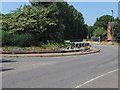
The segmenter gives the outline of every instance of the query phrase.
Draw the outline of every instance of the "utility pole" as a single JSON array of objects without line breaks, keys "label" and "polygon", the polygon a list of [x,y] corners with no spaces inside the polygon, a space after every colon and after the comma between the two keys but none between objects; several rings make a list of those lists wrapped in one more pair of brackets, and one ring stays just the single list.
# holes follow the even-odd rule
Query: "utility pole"
[{"label": "utility pole", "polygon": [[112,45],[113,43],[113,24],[112,26],[113,22],[113,15],[114,11],[112,10],[111,9],[112,15],[111,27],[112,39]]}]

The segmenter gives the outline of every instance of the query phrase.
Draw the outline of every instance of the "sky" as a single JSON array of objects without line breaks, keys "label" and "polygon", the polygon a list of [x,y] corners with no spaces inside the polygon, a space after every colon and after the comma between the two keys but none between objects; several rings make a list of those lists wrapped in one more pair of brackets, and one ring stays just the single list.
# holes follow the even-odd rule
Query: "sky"
[{"label": "sky", "polygon": [[[89,25],[90,26],[94,24],[96,20],[96,18],[99,18],[100,16],[107,15],[112,15],[111,9],[112,10],[114,11],[113,17],[114,15],[115,18],[118,17],[118,2],[68,2],[69,4],[74,6],[78,11],[82,13],[85,20],[85,23]],[[27,4],[26,5],[31,4],[28,2],[2,2],[2,13],[6,14],[7,13],[12,12],[10,11],[17,9],[15,8],[19,8],[22,4],[23,5]]]}]

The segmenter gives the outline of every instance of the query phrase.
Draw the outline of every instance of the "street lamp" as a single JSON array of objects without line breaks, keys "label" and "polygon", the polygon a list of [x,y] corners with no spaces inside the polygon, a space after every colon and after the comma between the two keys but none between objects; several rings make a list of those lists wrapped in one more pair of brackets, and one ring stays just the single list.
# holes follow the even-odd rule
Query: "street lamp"
[{"label": "street lamp", "polygon": [[111,9],[112,15],[112,22],[113,20],[113,15],[114,11],[112,10]]}]

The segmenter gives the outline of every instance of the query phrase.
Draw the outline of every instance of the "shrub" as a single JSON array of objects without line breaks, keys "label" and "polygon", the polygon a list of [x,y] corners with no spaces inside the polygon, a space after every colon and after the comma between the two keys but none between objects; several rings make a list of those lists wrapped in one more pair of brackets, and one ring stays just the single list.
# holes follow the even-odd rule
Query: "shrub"
[{"label": "shrub", "polygon": [[23,47],[32,46],[30,45],[34,44],[34,40],[30,34],[21,34],[13,33],[13,34],[6,31],[2,31],[2,46],[16,46]]},{"label": "shrub", "polygon": [[11,45],[11,36],[12,38],[11,34],[6,31],[0,31],[2,34],[2,46],[9,45]]},{"label": "shrub", "polygon": [[32,36],[28,34],[13,34],[11,39],[12,45],[13,46],[17,46],[24,47],[31,46],[31,45],[33,42]]}]

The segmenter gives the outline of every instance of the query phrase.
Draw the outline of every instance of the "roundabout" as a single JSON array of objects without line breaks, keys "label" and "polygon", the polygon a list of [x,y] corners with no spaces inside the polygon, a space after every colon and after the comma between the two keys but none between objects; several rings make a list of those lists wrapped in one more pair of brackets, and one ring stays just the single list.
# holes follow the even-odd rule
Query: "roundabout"
[{"label": "roundabout", "polygon": [[32,56],[36,57],[37,56],[41,57],[45,57],[49,56],[47,57],[52,56],[62,56],[77,55],[82,55],[96,53],[100,51],[99,49],[92,47],[91,46],[89,43],[73,42],[72,42],[70,46],[66,48],[62,48],[49,50],[34,51],[16,51],[18,50],[10,51],[5,52],[7,51],[0,52],[3,54],[0,54],[0,56]]}]

